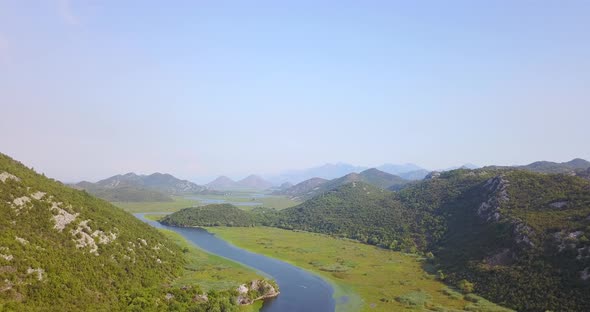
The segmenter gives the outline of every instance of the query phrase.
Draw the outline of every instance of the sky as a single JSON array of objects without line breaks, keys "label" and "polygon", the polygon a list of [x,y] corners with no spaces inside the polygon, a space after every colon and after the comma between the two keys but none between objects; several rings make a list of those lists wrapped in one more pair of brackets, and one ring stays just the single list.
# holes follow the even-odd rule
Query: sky
[{"label": "sky", "polygon": [[432,170],[466,163],[507,165],[528,163],[538,160],[566,161],[576,157],[590,159],[590,17],[590,1],[234,1],[78,1],[58,0],[32,1],[0,0],[0,151],[49,176],[65,181],[95,180],[130,171],[139,173],[166,172],[193,180],[222,174],[240,178],[250,173],[267,174],[337,162],[374,167],[383,163],[414,163]]}]

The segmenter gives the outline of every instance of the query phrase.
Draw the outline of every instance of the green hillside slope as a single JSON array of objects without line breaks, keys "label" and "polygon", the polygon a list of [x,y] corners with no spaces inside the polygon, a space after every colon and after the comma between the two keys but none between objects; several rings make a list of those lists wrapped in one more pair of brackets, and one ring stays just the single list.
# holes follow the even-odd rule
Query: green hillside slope
[{"label": "green hillside slope", "polygon": [[0,153],[0,246],[0,306],[7,310],[60,310],[64,311],[83,310],[121,310],[133,304],[134,300],[144,300],[157,295],[162,283],[174,277],[182,266],[179,248],[155,230],[119,209],[86,193],[72,189],[38,174]]},{"label": "green hillside slope", "polygon": [[[209,257],[205,253],[180,247],[160,232],[120,209],[83,191],[76,190],[38,174],[6,156],[0,153],[0,311],[237,311],[236,292],[237,283],[228,290],[218,289],[208,291],[208,300],[196,300],[204,294],[193,274],[215,264],[210,261],[195,261],[196,257]],[[212,281],[204,280],[205,285],[210,289]],[[223,283],[216,274],[215,283]],[[185,255],[191,255],[192,259],[186,259]],[[188,277],[191,283],[183,283]]]}]

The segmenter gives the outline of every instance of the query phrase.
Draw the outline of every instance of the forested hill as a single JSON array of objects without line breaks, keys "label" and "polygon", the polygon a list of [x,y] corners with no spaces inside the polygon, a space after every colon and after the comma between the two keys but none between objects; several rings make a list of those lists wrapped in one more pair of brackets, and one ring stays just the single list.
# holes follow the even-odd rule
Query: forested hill
[{"label": "forested hill", "polygon": [[255,225],[256,221],[254,215],[246,211],[240,209],[230,204],[212,204],[201,207],[186,208],[164,217],[160,222],[165,225],[185,227],[194,226],[250,226]]},{"label": "forested hill", "polygon": [[60,311],[105,310],[118,311],[133,307],[136,303],[155,304],[164,293],[160,293],[163,284],[171,280],[179,271],[183,262],[179,248],[154,229],[121,210],[84,192],[72,189],[38,174],[6,156],[0,153],[0,310],[13,311]]},{"label": "forested hill", "polygon": [[478,170],[456,170],[444,173],[397,192],[385,192],[357,182],[319,196],[298,206],[282,210],[276,226],[340,235],[396,250],[432,252],[447,280],[454,283],[464,279],[475,283],[475,290],[496,302],[521,311],[567,310],[583,312],[590,297],[590,182],[578,177],[559,174],[541,174],[523,171],[482,169]]},{"label": "forested hill", "polygon": [[351,173],[339,178],[327,181],[323,179],[315,178],[302,182],[288,189],[281,191],[279,194],[287,195],[295,199],[310,199],[321,194],[329,192],[349,183],[356,182],[360,182],[374,186],[383,189],[387,189],[393,187],[398,188],[411,182],[398,176],[373,168],[362,171],[361,173]]}]

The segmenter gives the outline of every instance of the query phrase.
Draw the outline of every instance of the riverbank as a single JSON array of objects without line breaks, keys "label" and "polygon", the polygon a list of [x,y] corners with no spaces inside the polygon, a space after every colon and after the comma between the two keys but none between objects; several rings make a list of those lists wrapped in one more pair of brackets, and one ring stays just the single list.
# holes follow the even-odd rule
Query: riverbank
[{"label": "riverbank", "polygon": [[463,295],[451,289],[424,270],[424,261],[416,256],[399,253],[343,239],[338,239],[325,235],[313,233],[291,231],[274,228],[261,227],[247,228],[215,227],[206,229],[239,247],[288,262],[322,276],[334,286],[337,311],[389,311],[433,309],[450,310],[509,311],[475,295]]},{"label": "riverbank", "polygon": [[187,228],[169,227],[145,218],[146,214],[136,214],[137,217],[157,228],[162,228],[171,230],[205,251],[218,255],[224,258],[236,261],[249,267],[260,271],[260,274],[266,274],[277,282],[281,289],[281,295],[264,303],[261,311],[271,312],[322,311],[334,311],[335,303],[332,297],[334,290],[324,279],[301,268],[263,255],[250,252],[230,244],[226,241],[200,228]]}]

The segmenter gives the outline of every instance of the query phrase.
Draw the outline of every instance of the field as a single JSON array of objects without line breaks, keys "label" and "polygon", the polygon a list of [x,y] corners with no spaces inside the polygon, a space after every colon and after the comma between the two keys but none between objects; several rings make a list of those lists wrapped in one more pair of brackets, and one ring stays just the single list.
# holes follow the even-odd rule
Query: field
[{"label": "field", "polygon": [[[416,256],[399,253],[347,240],[333,238],[329,236],[312,233],[290,231],[265,227],[243,228],[216,227],[207,229],[241,248],[286,261],[323,276],[334,286],[337,311],[442,311],[466,310],[473,311],[509,311],[493,304],[480,297],[471,294],[466,296],[450,288],[425,271],[425,262]],[[343,296],[348,296],[348,300],[338,300]]]},{"label": "field", "polygon": [[131,213],[148,212],[174,212],[179,210],[183,208],[198,206],[200,202],[181,197],[175,196],[172,202],[112,202],[112,204],[122,209]]},{"label": "field", "polygon": [[[184,255],[187,262],[184,269],[183,275],[174,282],[173,286],[195,285],[199,285],[203,291],[216,290],[222,290],[234,288],[241,284],[254,279],[265,278],[251,269],[237,263],[215,255],[207,253],[184,239],[181,235],[169,230],[160,229],[160,231],[186,251]],[[257,311],[262,307],[262,302],[258,302],[254,305],[241,307],[240,311]]]},{"label": "field", "polygon": [[203,201],[177,196],[174,196],[172,202],[112,202],[114,205],[132,213],[147,212],[174,212],[184,208],[205,205],[210,203],[222,201],[229,202],[242,209],[249,210],[254,207],[248,204],[254,202],[260,203],[265,207],[279,209],[283,209],[297,205],[300,203],[283,196],[268,196],[260,198],[252,198],[251,193],[236,193],[225,195],[195,195]]}]

